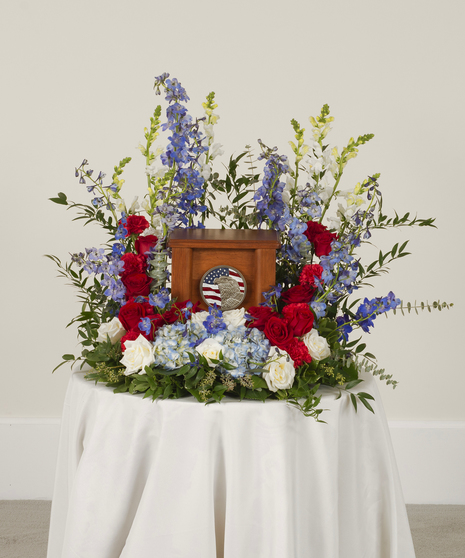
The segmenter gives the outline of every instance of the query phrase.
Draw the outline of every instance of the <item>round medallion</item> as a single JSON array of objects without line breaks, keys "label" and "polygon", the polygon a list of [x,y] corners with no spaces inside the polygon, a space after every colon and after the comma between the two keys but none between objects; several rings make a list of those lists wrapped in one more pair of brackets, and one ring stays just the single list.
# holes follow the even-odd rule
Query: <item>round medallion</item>
[{"label": "round medallion", "polygon": [[247,286],[244,276],[236,269],[230,266],[216,266],[205,272],[200,282],[200,293],[203,300],[210,307],[215,304],[224,311],[235,309],[241,306],[245,298]]}]

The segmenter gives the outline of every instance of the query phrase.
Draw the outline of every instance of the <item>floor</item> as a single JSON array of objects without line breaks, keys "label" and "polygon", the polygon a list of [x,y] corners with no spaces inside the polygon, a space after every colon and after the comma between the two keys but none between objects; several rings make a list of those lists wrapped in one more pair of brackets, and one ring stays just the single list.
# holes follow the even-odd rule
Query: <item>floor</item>
[{"label": "floor", "polygon": [[[465,506],[453,505],[408,505],[407,509],[417,558],[465,558]],[[0,557],[5,558],[45,558],[47,551],[47,542],[50,511],[50,501],[28,500],[26,501],[0,501]]]}]

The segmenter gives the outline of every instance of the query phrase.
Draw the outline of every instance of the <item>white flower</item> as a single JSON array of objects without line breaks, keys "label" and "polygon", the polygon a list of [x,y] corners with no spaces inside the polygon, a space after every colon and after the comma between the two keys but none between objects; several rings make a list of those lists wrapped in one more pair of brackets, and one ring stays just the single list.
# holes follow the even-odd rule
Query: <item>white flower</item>
[{"label": "white flower", "polygon": [[195,324],[203,325],[203,323],[206,319],[208,317],[209,313],[208,311],[201,311],[203,312],[199,312],[192,314],[190,321]]},{"label": "white flower", "polygon": [[121,198],[120,198],[116,201],[115,205],[118,212],[123,212],[127,213],[127,211],[125,203],[123,199]]},{"label": "white flower", "polygon": [[229,330],[237,329],[236,328],[245,324],[246,320],[244,316],[245,312],[245,308],[244,307],[236,309],[223,312],[223,319]]},{"label": "white flower", "polygon": [[140,370],[143,375],[145,366],[148,366],[154,362],[154,347],[142,334],[134,341],[126,341],[125,344],[126,349],[125,349],[123,357],[120,361],[126,368],[125,375],[130,375]]},{"label": "white flower", "polygon": [[224,154],[224,150],[222,148],[221,150],[222,146],[220,143],[215,143],[210,147],[210,151],[209,154],[211,160],[215,159],[218,156],[220,156]]},{"label": "white flower", "polygon": [[98,333],[97,342],[102,343],[107,340],[107,336],[109,337],[112,345],[113,345],[122,338],[126,331],[117,317],[113,319],[100,326],[97,331]]},{"label": "white flower", "polygon": [[201,343],[196,347],[196,351],[207,359],[208,365],[213,367],[217,365],[210,360],[212,359],[219,359],[220,352],[224,350],[224,348],[218,341],[213,338],[207,338]]},{"label": "white flower", "polygon": [[138,202],[138,196],[135,196],[130,207],[128,211],[128,213],[132,214],[139,209],[140,206]]},{"label": "white flower", "polygon": [[341,221],[340,218],[336,217],[328,217],[328,227],[329,229],[339,231],[341,225]]},{"label": "white flower", "polygon": [[295,375],[295,369],[292,360],[286,352],[273,346],[270,351],[268,358],[268,362],[263,367],[270,371],[267,373],[263,373],[264,379],[266,380],[269,390],[275,392],[279,389],[288,389],[292,387]]},{"label": "white flower", "polygon": [[301,339],[306,346],[313,360],[322,360],[328,357],[331,353],[330,348],[327,341],[324,337],[318,335],[318,331],[316,329],[312,329],[309,333],[305,334]]},{"label": "white flower", "polygon": [[214,136],[213,124],[204,124],[204,129],[205,135],[209,138],[213,138]]},{"label": "white flower", "polygon": [[107,340],[107,337],[109,337],[112,344],[114,344],[122,338],[126,332],[118,318],[114,317],[111,321],[106,323],[102,323],[98,329],[98,333],[97,342],[103,342]]}]

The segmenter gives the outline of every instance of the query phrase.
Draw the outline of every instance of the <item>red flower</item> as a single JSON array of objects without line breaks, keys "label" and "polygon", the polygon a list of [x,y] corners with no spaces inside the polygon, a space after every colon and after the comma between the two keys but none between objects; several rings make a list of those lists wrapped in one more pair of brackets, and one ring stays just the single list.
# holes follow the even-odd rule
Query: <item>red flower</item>
[{"label": "red flower", "polygon": [[293,338],[293,331],[286,320],[283,319],[276,315],[272,315],[267,321],[263,331],[265,335],[273,346],[274,345],[286,351],[286,346],[290,343]]},{"label": "red flower", "polygon": [[150,287],[152,279],[144,273],[135,273],[131,274],[122,276],[122,281],[126,288],[126,298],[128,299],[139,296],[148,296],[150,292]]},{"label": "red flower", "polygon": [[289,325],[289,327],[294,337],[300,337],[309,332],[312,328],[314,320],[314,315],[307,304],[303,303],[299,303],[297,304],[292,304],[288,305],[283,308],[283,314]]},{"label": "red flower", "polygon": [[135,244],[135,249],[137,253],[141,255],[145,255],[150,249],[156,245],[158,241],[158,237],[154,235],[146,235],[144,236],[140,236],[136,239]]},{"label": "red flower", "polygon": [[331,242],[338,238],[337,234],[329,232],[326,227],[318,222],[311,221],[307,221],[307,230],[303,233],[307,238],[315,246],[315,254],[319,257],[328,255],[331,251]]},{"label": "red flower", "polygon": [[303,285],[308,285],[314,287],[316,286],[315,281],[316,276],[320,281],[323,270],[323,267],[318,264],[312,264],[310,265],[305,265],[303,268],[301,273],[299,277],[299,282]]},{"label": "red flower", "polygon": [[143,232],[147,228],[150,226],[149,223],[145,217],[137,215],[127,215],[127,221],[125,227],[127,231],[127,236],[134,234],[139,234]]},{"label": "red flower", "polygon": [[131,299],[121,308],[118,317],[125,330],[129,332],[133,330],[140,332],[138,325],[142,317],[148,317],[153,320],[157,317],[152,306],[148,302],[138,303]]},{"label": "red flower", "polygon": [[304,362],[309,363],[313,360],[305,344],[301,341],[295,338],[294,337],[285,349],[294,362],[294,366],[297,367],[301,366]]},{"label": "red flower", "polygon": [[135,341],[139,336],[139,335],[143,333],[141,331],[131,330],[122,337],[121,342],[121,348],[123,352],[126,350],[125,342],[128,341]]},{"label": "red flower", "polygon": [[266,306],[259,306],[255,307],[248,307],[247,313],[255,319],[246,322],[246,326],[250,328],[253,327],[263,332],[268,319],[272,316],[278,316],[278,314],[272,311],[272,309]]},{"label": "red flower", "polygon": [[[162,314],[163,319],[165,324],[173,324],[185,315],[180,311],[186,308],[186,303],[187,305],[188,300],[182,302],[178,302],[174,303],[171,309]],[[199,302],[198,302],[191,308],[191,312],[195,313],[202,310],[198,308]]]},{"label": "red flower", "polygon": [[145,258],[141,255],[137,255],[130,252],[123,255],[121,259],[124,263],[124,271],[120,275],[124,277],[131,274],[138,273],[144,273],[147,267],[147,263]]},{"label": "red flower", "polygon": [[281,299],[288,304],[297,303],[306,303],[310,302],[317,289],[307,284],[293,286],[281,295]]}]

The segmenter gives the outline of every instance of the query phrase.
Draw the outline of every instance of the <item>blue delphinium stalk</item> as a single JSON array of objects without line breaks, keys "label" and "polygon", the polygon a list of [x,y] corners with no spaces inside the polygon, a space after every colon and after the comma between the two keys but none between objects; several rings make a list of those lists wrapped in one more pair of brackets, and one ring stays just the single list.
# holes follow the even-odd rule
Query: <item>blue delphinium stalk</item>
[{"label": "blue delphinium stalk", "polygon": [[81,258],[80,264],[88,274],[102,275],[100,282],[101,286],[106,287],[104,294],[120,304],[124,302],[126,289],[122,282],[119,274],[124,270],[124,262],[121,261],[120,256],[116,251],[106,256],[104,249],[91,248],[86,250],[86,255]]},{"label": "blue delphinium stalk", "polygon": [[286,184],[280,180],[281,176],[289,171],[289,167],[287,157],[278,155],[276,146],[272,149],[265,146],[261,140],[258,140],[263,152],[258,157],[259,160],[266,159],[262,184],[257,190],[254,196],[258,211],[259,224],[267,223],[271,229],[277,230],[283,232],[288,224],[291,217],[288,204],[283,199],[283,192]]},{"label": "blue delphinium stalk", "polygon": [[166,113],[167,121],[162,126],[162,130],[170,131],[169,143],[165,151],[161,156],[161,162],[170,169],[174,171],[168,183],[164,184],[157,193],[157,198],[166,202],[154,209],[155,214],[159,214],[164,226],[165,236],[178,225],[194,227],[194,217],[206,210],[206,206],[198,203],[204,194],[204,179],[200,172],[199,157],[208,150],[207,139],[199,130],[199,121],[194,121],[187,111],[186,107],[181,104],[189,100],[186,91],[176,79],[169,79],[169,74],[165,73],[155,79],[156,94],[160,94],[160,87],[165,88],[165,98],[169,103]]}]

